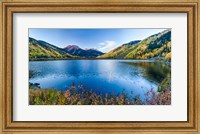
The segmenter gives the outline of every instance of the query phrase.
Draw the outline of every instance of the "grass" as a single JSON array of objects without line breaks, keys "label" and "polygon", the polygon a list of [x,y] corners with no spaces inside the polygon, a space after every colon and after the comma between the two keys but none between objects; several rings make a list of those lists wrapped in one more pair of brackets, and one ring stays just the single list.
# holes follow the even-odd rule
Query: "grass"
[{"label": "grass", "polygon": [[165,88],[167,89],[160,91],[162,92],[156,92],[152,89],[151,89],[145,93],[145,97],[146,98],[142,99],[138,96],[132,98],[128,98],[126,94],[123,91],[122,94],[117,96],[113,96],[109,94],[98,94],[94,92],[91,90],[87,90],[82,87],[77,87],[73,84],[71,87],[63,92],[61,90],[47,89],[43,89],[37,88],[30,86],[29,89],[29,104],[32,105],[170,105],[171,103],[171,89],[169,88]]}]

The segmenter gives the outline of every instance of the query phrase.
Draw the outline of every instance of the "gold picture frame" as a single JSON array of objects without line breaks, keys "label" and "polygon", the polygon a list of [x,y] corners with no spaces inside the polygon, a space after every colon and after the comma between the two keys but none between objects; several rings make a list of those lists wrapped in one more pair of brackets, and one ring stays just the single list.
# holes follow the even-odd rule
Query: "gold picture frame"
[{"label": "gold picture frame", "polygon": [[[76,133],[132,133],[136,132],[141,133],[175,133],[179,134],[194,133],[200,133],[200,94],[198,90],[200,89],[200,47],[200,32],[200,26],[199,22],[200,18],[199,12],[200,12],[200,0],[74,0],[31,0],[3,0],[1,3],[1,23],[0,28],[2,32],[0,32],[1,36],[0,49],[0,74],[2,74],[0,80],[0,132],[5,133]],[[105,12],[103,13],[114,12],[129,13],[133,12],[138,13],[187,13],[188,17],[188,45],[188,73],[188,90],[187,88],[188,98],[187,102],[188,110],[188,121],[170,121],[166,122],[160,121],[154,121],[112,122],[113,121],[105,122],[66,122],[49,122],[45,121],[35,122],[26,122],[22,121],[16,122],[12,120],[13,109],[12,100],[13,94],[12,90],[13,72],[13,57],[12,52],[13,36],[12,32],[13,26],[13,13],[62,13],[65,12],[72,12],[81,13],[85,12],[90,13],[94,12],[97,13]]]}]

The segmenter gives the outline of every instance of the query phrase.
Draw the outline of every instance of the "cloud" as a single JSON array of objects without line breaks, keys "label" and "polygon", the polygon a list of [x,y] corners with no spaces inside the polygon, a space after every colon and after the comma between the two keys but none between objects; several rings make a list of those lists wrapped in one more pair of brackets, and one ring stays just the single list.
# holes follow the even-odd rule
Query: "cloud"
[{"label": "cloud", "polygon": [[99,43],[99,45],[98,50],[106,53],[106,52],[110,52],[108,51],[112,50],[117,47],[117,43],[114,41],[107,41]]}]

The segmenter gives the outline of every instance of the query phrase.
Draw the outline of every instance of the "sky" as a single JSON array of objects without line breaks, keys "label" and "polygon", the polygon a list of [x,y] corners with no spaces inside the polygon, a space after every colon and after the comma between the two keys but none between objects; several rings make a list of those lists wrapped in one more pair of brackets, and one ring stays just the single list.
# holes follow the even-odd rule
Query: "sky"
[{"label": "sky", "polygon": [[84,49],[88,48],[92,48],[97,49],[105,53],[125,43],[136,40],[142,40],[154,34],[156,34],[165,30],[167,29],[56,29],[36,28],[32,28],[30,29],[29,30],[29,37],[31,37],[37,40],[42,40],[58,47],[63,48],[69,45],[76,45]]}]

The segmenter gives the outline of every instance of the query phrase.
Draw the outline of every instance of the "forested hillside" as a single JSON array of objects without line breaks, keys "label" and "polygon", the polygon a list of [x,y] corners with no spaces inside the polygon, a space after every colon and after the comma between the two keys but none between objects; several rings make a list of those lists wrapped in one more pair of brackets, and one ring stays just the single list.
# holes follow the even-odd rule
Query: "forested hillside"
[{"label": "forested hillside", "polygon": [[29,37],[29,59],[33,60],[36,59],[41,59],[56,58],[60,59],[61,58],[75,58],[75,57],[66,52],[60,48],[59,48],[44,41],[37,40]]},{"label": "forested hillside", "polygon": [[122,59],[144,59],[157,58],[161,58],[170,60],[171,56],[171,32],[170,30],[166,30],[162,32],[151,36],[141,41],[136,41],[133,43],[132,44],[128,43],[130,45],[125,44],[103,55],[98,57],[99,58],[103,58]]}]

